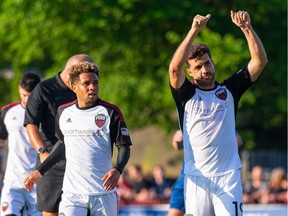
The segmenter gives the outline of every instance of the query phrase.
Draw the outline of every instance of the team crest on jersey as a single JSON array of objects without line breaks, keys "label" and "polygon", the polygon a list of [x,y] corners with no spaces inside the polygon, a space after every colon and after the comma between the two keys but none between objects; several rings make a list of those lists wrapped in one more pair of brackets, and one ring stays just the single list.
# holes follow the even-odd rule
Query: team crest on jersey
[{"label": "team crest on jersey", "polygon": [[95,116],[95,121],[96,125],[100,128],[103,127],[104,123],[105,125],[106,120],[106,116],[103,114],[97,114],[99,115]]},{"label": "team crest on jersey", "polygon": [[215,93],[215,94],[218,98],[222,100],[226,100],[227,96],[227,92],[226,89],[222,88],[220,89],[218,89]]},{"label": "team crest on jersey", "polygon": [[2,212],[4,212],[8,209],[9,205],[7,202],[5,202],[1,204]]}]

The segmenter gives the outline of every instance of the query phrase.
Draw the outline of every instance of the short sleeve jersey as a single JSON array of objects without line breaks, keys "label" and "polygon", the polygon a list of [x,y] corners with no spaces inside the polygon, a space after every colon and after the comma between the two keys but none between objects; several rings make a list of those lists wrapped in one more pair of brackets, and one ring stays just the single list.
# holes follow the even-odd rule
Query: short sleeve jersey
[{"label": "short sleeve jersey", "polygon": [[73,192],[79,194],[84,194],[88,195],[109,193],[116,190],[105,191],[103,187],[103,183],[102,179],[105,173],[112,169],[112,159],[113,143],[118,147],[125,145],[131,145],[130,137],[122,114],[119,108],[102,100],[98,99],[95,106],[87,109],[81,109],[78,107],[76,102],[61,106],[58,110],[56,121],[56,135],[60,141],[64,141],[66,158],[66,168],[64,177],[63,188],[63,192]]},{"label": "short sleeve jersey", "polygon": [[187,79],[179,89],[174,89],[171,85],[172,94],[176,103],[178,114],[180,127],[183,135],[184,150],[185,174],[195,176],[202,176],[211,177],[225,174],[231,171],[242,167],[238,152],[237,143],[235,133],[235,123],[237,106],[241,96],[252,84],[247,67],[245,67],[220,84],[216,82],[216,88],[209,90],[204,90],[199,88],[192,82]]},{"label": "short sleeve jersey", "polygon": [[31,124],[37,125],[40,129],[43,141],[45,144],[49,152],[50,152],[57,140],[55,136],[55,118],[58,107],[62,105],[76,100],[76,96],[74,92],[69,89],[62,81],[60,78],[60,72],[57,75],[49,79],[43,81],[38,84],[34,89],[30,95],[26,107],[25,118],[24,125]]},{"label": "short sleeve jersey", "polygon": [[24,120],[25,110],[21,105],[20,102],[15,102],[2,107],[1,111],[0,126],[0,138],[8,141],[8,146],[9,150],[8,153],[6,169],[4,179],[4,184],[12,187],[17,189],[24,188],[23,183],[26,176],[36,168],[37,154],[29,140],[29,138],[25,128],[23,125]]}]

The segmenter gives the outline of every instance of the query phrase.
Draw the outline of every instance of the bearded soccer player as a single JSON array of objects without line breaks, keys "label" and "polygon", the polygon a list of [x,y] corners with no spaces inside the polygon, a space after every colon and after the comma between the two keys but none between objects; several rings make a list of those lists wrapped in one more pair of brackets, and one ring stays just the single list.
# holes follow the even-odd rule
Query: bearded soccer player
[{"label": "bearded soccer player", "polygon": [[[169,74],[171,91],[178,111],[179,124],[183,135],[184,157],[184,167],[185,181],[184,185],[185,201],[185,213],[190,215],[205,216],[220,215],[218,216],[242,215],[242,189],[240,171],[242,165],[239,157],[237,143],[235,133],[235,122],[238,102],[246,90],[255,83],[268,61],[266,55],[264,48],[259,38],[252,27],[249,14],[245,11],[232,12],[232,10],[230,15],[233,23],[237,25],[244,34],[247,41],[251,57],[248,63],[239,70],[226,79],[223,83],[219,83],[214,80],[215,74],[214,63],[209,49],[205,44],[199,43],[193,43],[195,38],[205,27],[211,15],[196,15],[193,20],[192,26],[187,35],[175,52],[169,67]],[[187,67],[185,72],[194,79],[190,82],[183,69],[185,63]]]}]

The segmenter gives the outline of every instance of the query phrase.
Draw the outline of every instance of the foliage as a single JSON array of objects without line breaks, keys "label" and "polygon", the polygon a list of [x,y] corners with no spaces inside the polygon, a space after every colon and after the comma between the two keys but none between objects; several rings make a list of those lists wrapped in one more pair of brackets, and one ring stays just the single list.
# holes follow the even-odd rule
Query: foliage
[{"label": "foliage", "polygon": [[[250,148],[257,148],[257,137],[264,131],[281,129],[286,128],[287,110],[286,86],[287,76],[286,72],[287,68],[287,32],[286,3],[280,0],[269,0],[265,1],[255,0],[232,1],[212,0],[198,1],[184,0],[180,1],[172,0],[147,1],[141,0],[103,0],[93,1],[83,0],[79,1],[73,0],[68,1],[60,0],[51,1],[39,0],[32,1],[16,0],[2,0],[0,4],[0,39],[1,56],[0,67],[4,69],[12,68],[15,74],[12,80],[1,78],[0,96],[2,105],[18,98],[17,86],[19,78],[25,71],[37,69],[43,78],[51,77],[63,68],[68,58],[76,53],[88,53],[100,67],[100,97],[121,107],[129,128],[142,127],[153,123],[170,131],[177,127],[177,120],[175,106],[170,93],[168,77],[168,66],[175,50],[190,28],[195,13],[204,14],[211,13],[212,17],[206,28],[197,38],[208,45],[211,49],[217,72],[217,80],[221,81],[245,65],[249,59],[248,47],[242,32],[230,20],[230,10],[247,10],[250,14],[254,28],[262,40],[268,55],[269,63],[257,84],[246,93],[239,104],[238,121],[239,130],[246,133]],[[281,45],[275,49],[275,41],[280,41]],[[7,91],[12,93],[7,98]]]}]

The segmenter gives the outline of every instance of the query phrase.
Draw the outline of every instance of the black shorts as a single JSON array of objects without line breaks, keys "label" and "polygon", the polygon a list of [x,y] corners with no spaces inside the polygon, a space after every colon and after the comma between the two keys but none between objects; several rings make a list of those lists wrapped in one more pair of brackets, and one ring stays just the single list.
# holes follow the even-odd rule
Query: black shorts
[{"label": "black shorts", "polygon": [[60,160],[59,162],[49,169],[39,181],[37,181],[37,210],[41,211],[54,212],[58,212],[59,204],[61,200],[61,199],[63,180],[65,170],[66,160]]}]

